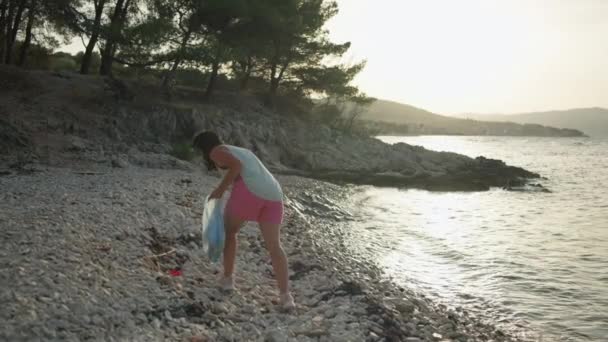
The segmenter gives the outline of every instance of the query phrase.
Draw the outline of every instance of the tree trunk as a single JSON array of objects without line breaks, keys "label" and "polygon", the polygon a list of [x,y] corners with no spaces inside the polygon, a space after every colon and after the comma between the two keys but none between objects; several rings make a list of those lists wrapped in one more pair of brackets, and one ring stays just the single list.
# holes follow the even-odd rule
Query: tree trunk
[{"label": "tree trunk", "polygon": [[274,97],[276,95],[279,85],[279,80],[278,78],[274,78],[271,80],[270,87],[270,95]]},{"label": "tree trunk", "polygon": [[354,107],[349,114],[347,121],[346,129],[347,131],[352,133],[354,125],[360,115],[362,114],[363,110],[360,105],[354,104]]},{"label": "tree trunk", "polygon": [[35,19],[36,0],[31,0],[30,5],[28,16],[28,20],[26,30],[26,34],[25,39],[21,47],[20,55],[18,63],[19,66],[24,66],[26,61],[27,56],[27,52],[30,46],[32,38],[32,30]]},{"label": "tree trunk", "polygon": [[[285,70],[286,71],[289,62],[285,62],[281,67],[279,74],[276,80],[276,87],[278,88],[280,82],[283,78]],[[276,88],[275,91],[276,93]]]},{"label": "tree trunk", "polygon": [[122,31],[123,23],[123,15],[127,15],[126,14],[130,0],[127,0],[126,5],[124,0],[117,0],[117,2],[111,19],[110,32],[109,36],[107,37],[105,46],[102,52],[101,64],[99,73],[103,75],[112,76],[112,66],[118,37]]},{"label": "tree trunk", "polygon": [[272,97],[275,94],[278,87],[277,74],[276,76],[277,70],[277,64],[276,62],[272,62],[270,70],[270,84],[269,93]]},{"label": "tree trunk", "polygon": [[179,48],[178,53],[171,68],[165,76],[161,85],[162,89],[168,90],[178,68],[183,58],[183,55],[192,33],[192,29],[190,27],[183,38]]},{"label": "tree trunk", "polygon": [[273,64],[271,72],[271,75],[270,94],[273,98],[276,94],[281,81],[284,75],[284,73],[288,66],[289,62],[285,62],[280,68],[278,75],[276,75],[278,65],[274,64]]},{"label": "tree trunk", "polygon": [[4,23],[3,27],[0,27],[2,31],[3,39],[3,52],[2,59],[0,62],[5,63],[12,51],[9,49],[10,43],[10,35],[11,37],[13,19],[15,14],[16,6],[16,0],[7,0],[7,7],[6,11],[7,11],[6,15],[4,19]]},{"label": "tree trunk", "polygon": [[20,0],[19,2],[18,0],[19,6],[17,7],[17,11],[13,22],[13,26],[11,30],[10,37],[13,43],[16,41],[16,37],[22,20],[22,16],[26,6],[26,1],[24,0]]},{"label": "tree trunk", "polygon": [[247,88],[249,80],[250,80],[253,69],[253,61],[251,56],[248,56],[246,61],[244,62],[243,63],[243,68],[244,70],[243,75],[240,82],[240,91],[244,91]]},{"label": "tree trunk", "polygon": [[89,72],[93,52],[98,40],[101,28],[101,19],[103,14],[103,10],[105,6],[107,0],[96,0],[95,3],[95,15],[94,22],[90,38],[88,43],[82,60],[80,74],[88,74]]},{"label": "tree trunk", "polygon": [[6,34],[5,25],[7,17],[8,1],[9,0],[0,0],[0,62],[1,64],[4,60],[5,40]]},{"label": "tree trunk", "polygon": [[111,20],[110,26],[110,30],[109,34],[106,38],[104,49],[102,51],[101,59],[101,63],[99,73],[102,75],[106,75],[111,76],[112,72],[112,54],[114,50],[114,45],[117,38],[115,37],[119,34],[118,31],[118,23],[124,2],[124,0],[117,0]]},{"label": "tree trunk", "polygon": [[163,80],[161,84],[161,88],[165,90],[169,90],[171,83],[174,79],[175,73],[179,66],[182,60],[181,56],[177,56],[173,63],[172,67],[169,70],[163,78]]},{"label": "tree trunk", "polygon": [[264,103],[268,106],[274,106],[275,100],[275,96],[278,88],[279,82],[277,74],[278,68],[278,63],[276,57],[271,61],[270,70],[270,79],[269,90]]},{"label": "tree trunk", "polygon": [[204,97],[206,100],[210,99],[213,93],[215,86],[216,80],[218,75],[219,67],[219,58],[216,58],[213,63],[212,66],[212,70],[208,84]]},{"label": "tree trunk", "polygon": [[7,39],[7,43],[5,63],[10,64],[12,63],[13,55],[13,49],[16,38],[22,19],[22,15],[25,8],[25,1],[21,0],[13,21],[12,29],[10,26],[10,21],[9,24],[10,31]]}]

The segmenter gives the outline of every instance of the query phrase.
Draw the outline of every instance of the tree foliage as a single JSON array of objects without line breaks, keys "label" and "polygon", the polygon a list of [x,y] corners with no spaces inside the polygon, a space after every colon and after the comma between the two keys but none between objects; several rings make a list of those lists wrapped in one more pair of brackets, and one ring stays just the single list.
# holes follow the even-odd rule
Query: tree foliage
[{"label": "tree foliage", "polygon": [[332,42],[325,27],[327,21],[338,13],[338,6],[334,0],[0,0],[0,57],[2,63],[24,65],[28,56],[35,50],[56,48],[64,40],[81,39],[84,49],[75,59],[78,71],[84,74],[95,72],[110,76],[117,67],[151,72],[161,76],[160,85],[169,91],[183,71],[198,70],[205,80],[205,97],[212,97],[220,79],[228,79],[235,83],[239,90],[265,94],[271,104],[277,96],[296,94],[304,98],[323,97],[334,101],[356,101],[365,97],[351,82],[365,66],[364,62],[347,65],[339,62],[350,47],[350,42]]}]

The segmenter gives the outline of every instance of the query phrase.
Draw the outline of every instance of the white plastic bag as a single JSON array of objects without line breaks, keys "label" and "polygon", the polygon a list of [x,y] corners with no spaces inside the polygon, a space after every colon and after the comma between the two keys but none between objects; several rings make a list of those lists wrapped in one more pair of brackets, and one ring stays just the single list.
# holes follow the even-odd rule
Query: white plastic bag
[{"label": "white plastic bag", "polygon": [[202,240],[203,250],[212,262],[218,262],[222,256],[225,238],[224,223],[224,210],[225,202],[223,198],[217,199],[211,199],[207,196],[205,201],[205,205],[202,217]]}]

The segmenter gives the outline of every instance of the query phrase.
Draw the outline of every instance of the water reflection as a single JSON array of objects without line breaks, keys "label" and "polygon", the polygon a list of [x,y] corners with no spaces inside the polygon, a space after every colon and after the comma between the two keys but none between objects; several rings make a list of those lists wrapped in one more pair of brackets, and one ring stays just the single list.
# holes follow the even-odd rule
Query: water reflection
[{"label": "water reflection", "polygon": [[584,139],[450,137],[410,137],[403,138],[385,138],[388,142],[404,141],[434,149],[458,152],[473,156],[483,155],[502,159],[511,164],[525,167],[549,177],[545,182],[554,192],[550,194],[497,191],[472,193],[434,193],[418,190],[407,190],[367,188],[354,199],[359,222],[355,228],[382,265],[405,284],[451,306],[463,306],[492,322],[501,322],[510,329],[531,328],[545,335],[545,340],[597,340],[608,336],[608,253],[608,197],[602,189],[608,181],[608,142]]}]

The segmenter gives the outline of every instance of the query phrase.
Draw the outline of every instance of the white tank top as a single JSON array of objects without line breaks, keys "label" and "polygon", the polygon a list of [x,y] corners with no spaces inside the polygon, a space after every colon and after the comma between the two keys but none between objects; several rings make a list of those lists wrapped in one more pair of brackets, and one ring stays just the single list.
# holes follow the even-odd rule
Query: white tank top
[{"label": "white tank top", "polygon": [[255,195],[263,199],[273,201],[283,201],[283,194],[279,183],[253,152],[247,149],[230,145],[221,145],[227,148],[230,153],[241,162],[241,173],[240,175],[248,189]]}]

